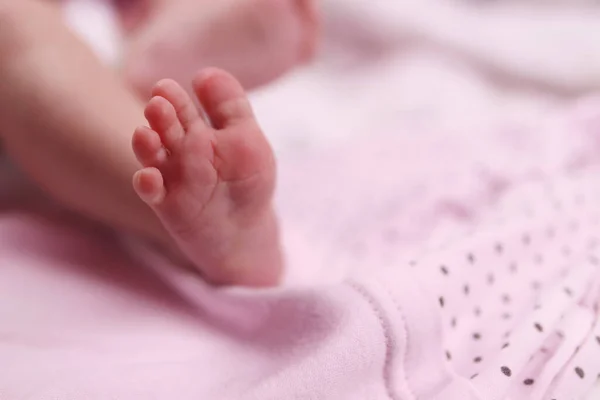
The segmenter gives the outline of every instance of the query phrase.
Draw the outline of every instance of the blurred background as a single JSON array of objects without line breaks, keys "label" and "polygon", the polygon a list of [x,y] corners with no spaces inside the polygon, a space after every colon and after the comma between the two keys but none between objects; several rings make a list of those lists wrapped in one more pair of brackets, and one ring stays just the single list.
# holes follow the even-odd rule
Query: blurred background
[{"label": "blurred background", "polygon": [[[322,15],[322,38],[317,56],[313,62],[252,93],[255,107],[265,129],[280,153],[313,148],[376,131],[398,130],[399,125],[422,124],[472,129],[495,122],[526,124],[560,108],[593,96],[600,86],[600,5],[590,0],[319,0]],[[72,26],[88,41],[107,62],[117,63],[122,50],[115,10],[104,0],[67,0],[65,13]]]},{"label": "blurred background", "polygon": [[[328,230],[345,233],[351,231],[353,220],[348,215],[362,211],[356,204],[347,214],[340,199],[365,192],[364,187],[340,188],[329,183],[336,180],[334,159],[329,165],[317,164],[309,169],[288,167],[297,159],[318,158],[320,152],[333,148],[343,156],[345,145],[356,140],[377,136],[406,136],[449,131],[484,137],[491,128],[505,132],[539,128],[541,121],[568,111],[574,115],[574,123],[600,125],[591,111],[600,107],[600,2],[588,0],[317,0],[322,15],[321,38],[315,59],[252,91],[251,98],[260,123],[275,147],[281,166],[281,195],[282,214],[301,220],[296,231],[289,230],[286,244],[301,256],[302,268],[293,269],[308,275],[315,272],[324,263],[332,279],[343,271],[335,265],[351,265],[352,261],[340,256],[336,246],[322,250],[318,247],[338,239],[322,240],[314,232]],[[65,0],[62,5],[66,21],[96,52],[103,61],[119,69],[126,49],[121,21],[115,2],[108,0]],[[413,148],[399,146],[391,150],[402,160],[411,156],[415,169],[428,161],[419,159],[419,152]],[[311,186],[323,191],[298,190],[294,185],[307,175],[317,182],[328,167],[329,181]],[[371,170],[361,177],[360,159],[349,164],[358,164],[356,170],[340,171],[359,183],[372,179]],[[377,191],[373,189],[360,204],[366,209],[378,210],[387,205],[375,202]],[[321,218],[312,227],[299,225],[313,223],[301,213],[307,210]],[[455,159],[439,161],[460,169],[461,152],[455,152]],[[416,211],[412,221],[402,223],[427,230]],[[397,163],[378,167],[393,176]],[[391,176],[378,182],[382,188],[397,177]],[[306,237],[314,238],[310,248],[301,241]],[[477,157],[490,158],[493,152],[482,152]],[[414,186],[420,184],[421,175],[415,173]],[[315,271],[309,272],[305,266],[313,264]],[[590,399],[600,398],[600,393],[591,395]],[[329,197],[327,190],[338,193]],[[335,235],[327,231],[322,237]]]}]

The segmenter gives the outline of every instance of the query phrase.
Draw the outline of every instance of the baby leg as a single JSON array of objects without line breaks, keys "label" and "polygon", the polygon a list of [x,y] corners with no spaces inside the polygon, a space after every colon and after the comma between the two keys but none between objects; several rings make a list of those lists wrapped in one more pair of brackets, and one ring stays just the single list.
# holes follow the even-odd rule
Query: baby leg
[{"label": "baby leg", "polygon": [[[54,6],[33,0],[8,1],[0,0],[0,122],[0,137],[8,154],[42,189],[69,208],[117,228],[140,233],[163,243],[171,243],[171,239],[150,208],[139,199],[131,185],[131,177],[141,167],[131,147],[131,134],[135,127],[146,123],[142,106],[120,80],[100,63],[86,47],[75,38],[63,24],[60,13]],[[227,281],[239,283],[234,276]]]},{"label": "baby leg", "polygon": [[127,228],[159,239],[163,237],[162,228],[145,205],[141,203],[130,186],[130,176],[139,166],[129,146],[132,128],[144,122],[142,107],[111,72],[102,66],[87,48],[74,37],[63,24],[59,10],[53,5],[33,0],[21,0],[17,2],[0,1],[0,119],[0,133],[5,149],[14,161],[41,187],[58,200],[71,208],[119,228]]},{"label": "baby leg", "polygon": [[315,0],[227,0],[218,2],[207,0],[154,0],[138,2],[153,7],[147,20],[131,35],[124,65],[124,73],[138,91],[148,97],[153,84],[162,78],[172,78],[189,90],[188,85],[197,69],[203,67],[218,67],[227,70],[240,80],[245,89],[251,89],[269,82],[299,64],[311,58],[316,45],[318,18]]}]

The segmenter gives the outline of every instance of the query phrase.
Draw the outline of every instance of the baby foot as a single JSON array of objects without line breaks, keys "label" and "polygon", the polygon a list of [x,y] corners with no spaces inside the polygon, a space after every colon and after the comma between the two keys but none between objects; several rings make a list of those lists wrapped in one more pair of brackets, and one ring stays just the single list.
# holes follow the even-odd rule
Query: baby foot
[{"label": "baby foot", "polygon": [[181,84],[188,84],[197,68],[204,66],[214,66],[227,70],[241,82],[244,88],[248,90],[269,82],[299,64],[312,58],[316,47],[318,27],[318,17],[315,0],[225,0],[216,2],[209,0],[170,0],[155,6],[159,10],[131,40],[125,66],[125,73],[128,79],[141,94],[147,95],[150,87],[158,80],[167,77],[172,78]]},{"label": "baby foot", "polygon": [[145,114],[151,128],[141,127],[135,131],[132,142],[134,151],[143,168],[134,175],[133,185],[140,198],[152,208],[183,253],[214,283],[260,286],[277,284],[282,266],[276,218],[272,206],[275,178],[275,164],[272,150],[256,121],[242,87],[231,75],[216,69],[208,69],[201,72],[193,82],[194,91],[212,124],[207,124],[184,89],[172,80],[163,80],[155,86],[152,98],[146,107]]}]

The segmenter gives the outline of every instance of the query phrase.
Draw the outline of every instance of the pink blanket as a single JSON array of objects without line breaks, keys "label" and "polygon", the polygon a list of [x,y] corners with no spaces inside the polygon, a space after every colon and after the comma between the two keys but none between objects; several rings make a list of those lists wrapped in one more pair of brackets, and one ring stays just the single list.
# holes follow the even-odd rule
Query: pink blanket
[{"label": "pink blanket", "polygon": [[[339,13],[329,0],[326,53],[315,66],[255,96],[256,111],[281,154],[281,180],[278,195],[289,271],[286,287],[270,290],[214,289],[171,264],[143,244],[57,214],[10,208],[18,200],[0,179],[0,354],[0,400],[107,400],[288,399],[425,400],[576,399],[588,394],[600,372],[600,328],[598,324],[598,197],[599,104],[591,100],[565,113],[557,93],[598,87],[597,68],[582,70],[581,65],[596,65],[594,36],[581,35],[597,26],[590,12],[579,20],[550,19],[556,29],[546,30],[548,20],[536,20],[534,34],[502,42],[504,22],[517,21],[520,27],[529,26],[523,15],[488,11],[482,17],[461,6],[429,12],[412,2],[386,2],[375,8],[368,2],[343,0],[352,6],[348,14]],[[537,92],[512,86],[496,91],[494,83],[472,69],[478,63],[498,66],[512,84],[523,80],[549,92]],[[546,33],[558,31],[582,44],[574,56],[564,57],[573,44]],[[358,137],[354,143],[338,144],[350,137]]]},{"label": "pink blanket", "polygon": [[598,146],[600,109],[592,102],[563,117],[553,117],[533,129],[494,125],[475,134],[414,128],[409,135],[375,137],[367,143],[283,164],[280,200],[290,271],[287,287],[263,291],[210,288],[135,241],[55,215],[9,212],[0,217],[0,361],[0,398],[9,400],[82,399],[382,399],[573,399],[588,393],[600,371],[598,310],[600,275],[597,271],[600,215],[596,204],[600,193]]}]

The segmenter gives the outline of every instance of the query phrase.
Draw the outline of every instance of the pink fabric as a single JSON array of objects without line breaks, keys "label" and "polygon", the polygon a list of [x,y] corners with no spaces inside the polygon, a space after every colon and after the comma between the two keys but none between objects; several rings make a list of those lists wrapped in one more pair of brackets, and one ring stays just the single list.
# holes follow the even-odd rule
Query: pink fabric
[{"label": "pink fabric", "polygon": [[57,215],[6,211],[0,217],[0,398],[9,400],[204,399],[417,399],[470,399],[578,399],[590,390],[600,372],[598,236],[600,187],[598,150],[600,106],[591,102],[564,116],[554,116],[534,127],[495,125],[478,132],[443,132],[423,128],[400,132],[282,165],[279,200],[290,268],[289,283],[283,288],[260,291],[210,288],[139,243]]}]

